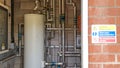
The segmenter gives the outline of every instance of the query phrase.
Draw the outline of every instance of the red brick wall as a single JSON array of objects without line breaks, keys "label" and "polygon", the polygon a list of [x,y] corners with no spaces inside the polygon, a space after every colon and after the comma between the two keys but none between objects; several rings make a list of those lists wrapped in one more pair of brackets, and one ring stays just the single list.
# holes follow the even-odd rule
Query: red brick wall
[{"label": "red brick wall", "polygon": [[[120,0],[88,0],[89,2],[89,68],[120,68]],[[113,44],[93,44],[91,41],[91,25],[93,24],[116,24],[117,30],[117,43]]]}]

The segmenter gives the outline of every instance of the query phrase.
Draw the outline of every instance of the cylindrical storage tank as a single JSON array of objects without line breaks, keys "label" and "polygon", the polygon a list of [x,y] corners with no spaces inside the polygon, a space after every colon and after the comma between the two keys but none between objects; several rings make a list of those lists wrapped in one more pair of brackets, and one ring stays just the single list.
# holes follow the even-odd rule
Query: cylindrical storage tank
[{"label": "cylindrical storage tank", "polygon": [[25,42],[24,49],[24,68],[43,68],[44,56],[44,32],[45,34],[44,29],[44,15],[38,14],[25,14],[24,17],[24,38]]}]

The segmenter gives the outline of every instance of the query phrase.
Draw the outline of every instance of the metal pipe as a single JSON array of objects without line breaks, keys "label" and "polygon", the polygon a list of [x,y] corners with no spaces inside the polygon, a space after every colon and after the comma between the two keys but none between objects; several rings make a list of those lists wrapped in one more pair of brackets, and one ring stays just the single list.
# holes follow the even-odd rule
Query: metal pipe
[{"label": "metal pipe", "polygon": [[64,55],[65,49],[65,27],[63,22],[62,24],[62,42],[63,48],[62,46],[63,58],[63,62],[65,62],[65,56],[64,58],[65,53]]},{"label": "metal pipe", "polygon": [[53,9],[54,14],[53,15],[55,27],[56,27],[56,8],[55,10],[56,6],[56,0],[53,0],[53,5],[54,11]]},{"label": "metal pipe", "polygon": [[53,0],[50,0],[50,4],[52,5],[50,5],[53,10]]},{"label": "metal pipe", "polygon": [[[60,48],[60,46],[50,45],[52,46],[46,46],[46,48]],[[67,47],[70,48],[74,48],[74,46],[65,46],[66,49]]]},{"label": "metal pipe", "polygon": [[[63,58],[62,56],[63,62],[64,64],[65,61],[65,22],[63,22],[62,25],[62,47],[63,45],[62,49],[62,53],[63,55],[62,54]],[[63,64],[63,68],[64,68],[64,66]]]},{"label": "metal pipe", "polygon": [[11,41],[15,42],[14,41],[14,0],[11,0]]},{"label": "metal pipe", "polygon": [[44,6],[45,8],[46,6],[46,0],[43,0]]},{"label": "metal pipe", "polygon": [[61,21],[62,9],[62,0],[59,0],[59,16],[60,14],[59,18],[60,16],[59,21],[60,22],[59,26],[60,30],[59,28],[59,38],[60,50],[61,55],[62,54],[61,56],[60,54],[60,61],[61,59],[63,55],[64,54],[61,53],[62,51],[62,47],[63,49],[62,44],[62,36],[61,38],[62,34],[61,27],[62,29]]},{"label": "metal pipe", "polygon": [[59,14],[60,16],[62,11],[61,10],[61,0],[59,0]]},{"label": "metal pipe", "polygon": [[[60,39],[61,34],[61,30],[59,29],[58,32],[59,35],[57,36],[59,36],[58,39],[60,50],[59,48],[60,53],[62,51],[61,48],[62,50],[61,41],[61,37]],[[59,28],[62,28],[61,27],[61,25],[59,23]]]},{"label": "metal pipe", "polygon": [[46,28],[46,30],[55,30],[53,31],[57,30],[55,31],[60,30],[79,30],[76,28],[63,28],[65,29],[61,28]]},{"label": "metal pipe", "polygon": [[[62,54],[63,64],[65,61],[65,4],[65,0],[62,0],[62,5],[61,3],[62,7],[61,6],[62,10],[62,14],[63,16],[64,14],[63,18],[64,16],[64,20],[62,22],[61,20],[62,26],[62,47],[63,45],[62,50]],[[64,64],[63,67],[64,68]]]},{"label": "metal pipe", "polygon": [[[60,17],[59,19],[60,23],[59,26],[60,29],[58,29],[59,31],[58,30],[59,34],[59,38],[60,50],[60,54],[62,51],[62,47],[63,49],[62,44],[62,37],[60,39],[60,36],[62,36],[62,30],[61,32],[62,28],[61,25],[61,21],[62,9],[62,0],[59,0],[59,13]],[[64,54],[60,55],[63,56],[63,55]]]},{"label": "metal pipe", "polygon": [[56,62],[55,61],[55,47],[53,47],[53,53],[52,51],[53,54],[52,60],[53,59],[52,61]]},{"label": "metal pipe", "polygon": [[21,56],[21,50],[23,43],[22,30],[23,32],[22,27],[23,24],[24,26],[24,23],[20,23],[19,25],[18,23],[18,48],[19,46],[18,50],[19,48],[18,52],[18,56]]},{"label": "metal pipe", "polygon": [[62,10],[62,14],[66,13],[65,12],[65,0],[62,0],[62,8],[61,6]]},{"label": "metal pipe", "polygon": [[76,63],[74,68],[77,68],[77,64]]},{"label": "metal pipe", "polygon": [[[77,18],[76,10],[76,6],[74,2],[73,4],[74,12],[74,25],[75,23],[74,27],[75,31],[74,29],[74,46],[75,46],[74,50],[76,51],[77,45],[77,32],[76,27],[77,29],[76,25],[77,27],[76,23],[77,24],[76,18]],[[71,1],[72,1],[73,0],[71,0]]]},{"label": "metal pipe", "polygon": [[[48,52],[48,45],[47,34],[48,34],[45,28],[45,44],[44,51],[45,49],[44,56],[46,56],[47,56]],[[47,61],[47,57],[45,57],[44,60],[45,61]]]},{"label": "metal pipe", "polygon": [[74,49],[76,52],[77,44],[77,39],[76,41],[77,37],[76,29],[76,25],[74,25]]},{"label": "metal pipe", "polygon": [[51,1],[53,0],[49,1],[51,0],[47,0],[47,4],[46,7],[47,11],[46,9],[47,19],[48,21],[52,21],[51,14],[50,14],[52,6],[51,4],[52,2]]},{"label": "metal pipe", "polygon": [[75,18],[77,14],[76,13],[76,8],[75,3],[73,7],[74,7],[74,16]]},{"label": "metal pipe", "polygon": [[47,66],[52,65],[54,66],[55,65],[63,65],[63,63],[61,62],[55,63],[57,62],[52,62],[48,63],[45,63],[45,65],[49,65]]},{"label": "metal pipe", "polygon": [[[52,5],[53,3],[52,7],[53,11],[51,12],[53,12],[52,16],[53,24],[52,22],[52,27],[56,27],[56,12],[55,7],[56,9],[56,3],[55,5],[56,0],[52,0]],[[52,34],[50,35],[53,35],[52,38],[56,37],[55,36],[55,32],[53,31],[51,31]]]}]

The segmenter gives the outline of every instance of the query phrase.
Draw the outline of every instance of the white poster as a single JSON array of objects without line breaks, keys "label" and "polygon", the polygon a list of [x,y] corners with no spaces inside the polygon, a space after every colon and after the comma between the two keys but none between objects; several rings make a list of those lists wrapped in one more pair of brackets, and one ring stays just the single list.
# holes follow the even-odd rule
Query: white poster
[{"label": "white poster", "polygon": [[92,43],[116,43],[117,42],[116,39],[116,25],[92,25]]}]

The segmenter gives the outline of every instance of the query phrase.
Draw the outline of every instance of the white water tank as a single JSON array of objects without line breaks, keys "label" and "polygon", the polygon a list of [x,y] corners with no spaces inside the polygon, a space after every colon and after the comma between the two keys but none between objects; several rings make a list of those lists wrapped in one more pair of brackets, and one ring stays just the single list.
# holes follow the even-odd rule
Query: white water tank
[{"label": "white water tank", "polygon": [[44,32],[45,34],[44,29],[44,15],[38,14],[25,14],[24,19],[24,41],[25,39],[24,43],[25,41],[24,50],[24,68],[43,68],[44,66],[43,67],[44,55]]}]

